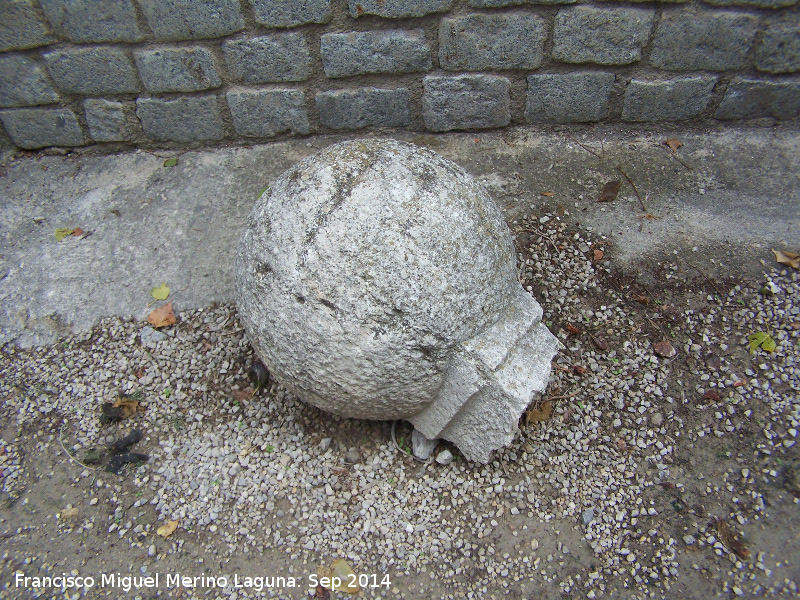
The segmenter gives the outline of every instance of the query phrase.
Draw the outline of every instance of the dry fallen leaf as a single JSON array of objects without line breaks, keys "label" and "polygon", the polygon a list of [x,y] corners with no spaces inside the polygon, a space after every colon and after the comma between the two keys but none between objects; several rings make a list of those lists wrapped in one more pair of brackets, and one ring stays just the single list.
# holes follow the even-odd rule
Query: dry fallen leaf
[{"label": "dry fallen leaf", "polygon": [[602,250],[598,249],[594,249],[593,253],[593,257],[594,261],[599,261],[603,259],[604,257],[604,253]]},{"label": "dry fallen leaf", "polygon": [[622,183],[621,181],[611,181],[606,183],[602,189],[598,199],[599,202],[609,202],[615,200],[616,197],[621,187]]},{"label": "dry fallen leaf", "polygon": [[714,389],[710,389],[705,391],[704,395],[704,399],[707,399],[715,402],[720,400],[720,396],[718,390]]},{"label": "dry fallen leaf", "polygon": [[555,195],[555,193],[553,192],[543,192],[542,191],[541,196],[551,197]]},{"label": "dry fallen leaf", "polygon": [[731,529],[725,521],[721,519],[717,519],[716,522],[718,534],[721,542],[731,551],[735,553],[737,557],[743,560],[749,560],[750,556],[750,552],[744,544],[738,534]]},{"label": "dry fallen leaf", "polygon": [[342,591],[351,594],[355,594],[359,592],[360,588],[356,582],[355,574],[350,565],[343,559],[337,559],[330,566],[333,578],[338,578],[341,582],[339,586],[334,586],[333,591]]},{"label": "dry fallen leaf", "polygon": [[735,388],[742,387],[746,385],[747,385],[747,381],[743,379],[735,382],[734,385]]},{"label": "dry fallen leaf", "polygon": [[573,365],[573,369],[575,373],[579,375],[583,375],[587,372],[587,368],[579,365]]},{"label": "dry fallen leaf", "polygon": [[173,308],[173,303],[171,300],[169,303],[158,308],[152,311],[148,317],[148,321],[153,327],[158,328],[176,324],[176,317]]},{"label": "dry fallen leaf", "polygon": [[668,340],[664,340],[653,345],[655,353],[661,356],[666,358],[670,358],[674,357],[678,353]]},{"label": "dry fallen leaf", "polygon": [[678,140],[674,138],[670,138],[665,141],[664,144],[668,146],[673,152],[677,151],[683,144]]},{"label": "dry fallen leaf", "polygon": [[79,512],[79,509],[75,507],[71,507],[63,510],[60,513],[60,519],[70,519],[78,516]]},{"label": "dry fallen leaf", "polygon": [[318,584],[316,588],[314,598],[320,600],[330,600],[330,592],[322,586]]},{"label": "dry fallen leaf", "polygon": [[233,396],[236,401],[247,401],[252,399],[254,394],[254,388],[248,388],[244,390],[233,390],[232,393]]},{"label": "dry fallen leaf", "polygon": [[608,344],[605,339],[599,336],[595,336],[591,335],[592,340],[599,350],[604,351],[608,350]]},{"label": "dry fallen leaf", "polygon": [[164,525],[163,525],[157,529],[156,533],[160,536],[167,538],[172,535],[177,528],[179,524],[179,520],[170,520]]},{"label": "dry fallen leaf", "polygon": [[566,327],[567,331],[573,334],[580,334],[581,330],[573,325],[568,323]]},{"label": "dry fallen leaf", "polygon": [[55,235],[56,239],[60,242],[67,237],[74,234],[75,230],[74,228],[59,228],[55,230]]},{"label": "dry fallen leaf", "polygon": [[791,322],[790,325],[793,330],[800,330],[800,321],[794,321],[796,322]]},{"label": "dry fallen leaf", "polygon": [[631,296],[632,299],[644,305],[648,305],[650,301],[649,297],[645,295],[635,294],[637,293],[632,293]]},{"label": "dry fallen leaf", "polygon": [[798,270],[800,270],[800,255],[792,252],[784,251],[777,251],[773,249],[772,250],[776,257],[776,261],[780,264],[786,265]]},{"label": "dry fallen leaf", "polygon": [[135,415],[137,411],[144,412],[144,407],[140,405],[139,401],[120,396],[114,402],[112,405],[113,408],[120,408],[124,418],[129,418]]},{"label": "dry fallen leaf", "polygon": [[525,421],[527,425],[538,422],[548,421],[553,411],[552,401],[536,402],[532,407],[528,409],[525,415]]}]

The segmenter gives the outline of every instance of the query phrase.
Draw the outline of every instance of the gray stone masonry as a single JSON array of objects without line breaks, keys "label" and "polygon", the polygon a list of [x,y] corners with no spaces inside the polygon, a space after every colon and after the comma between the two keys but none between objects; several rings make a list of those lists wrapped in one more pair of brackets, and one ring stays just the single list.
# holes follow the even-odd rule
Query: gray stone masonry
[{"label": "gray stone masonry", "polygon": [[154,140],[160,141],[191,142],[221,140],[224,136],[224,128],[216,97],[212,96],[203,97],[185,97],[169,100],[150,98],[140,98],[136,100],[136,114],[141,122],[145,135]]},{"label": "gray stone masonry", "polygon": [[269,27],[291,27],[311,23],[328,23],[332,18],[331,0],[282,0],[278,1],[272,0],[251,0],[256,22]]},{"label": "gray stone masonry", "polygon": [[650,61],[655,66],[669,70],[706,70],[721,71],[745,67],[747,53],[752,45],[758,25],[758,18],[751,15],[738,14],[725,11],[703,11],[676,9],[665,9],[655,35]]},{"label": "gray stone masonry", "polygon": [[609,109],[609,97],[616,78],[612,73],[592,72],[588,73],[528,75],[527,82],[528,87],[525,114],[525,120],[531,123],[555,123],[599,121],[607,116]]},{"label": "gray stone masonry", "polygon": [[38,15],[32,4],[32,0],[1,0],[0,5],[0,52],[11,50],[18,50],[37,47],[49,44],[54,40],[47,25]]},{"label": "gray stone masonry", "polygon": [[800,71],[800,23],[779,23],[769,24],[768,28],[764,33],[760,44],[756,47],[755,60],[756,67],[762,71],[774,74],[794,73]]},{"label": "gray stone masonry", "polygon": [[127,125],[127,120],[123,103],[99,99],[86,99],[83,103],[86,120],[89,127],[90,136],[97,142],[111,142],[126,141],[131,139],[131,134]]},{"label": "gray stone masonry", "polygon": [[165,48],[135,52],[134,56],[143,82],[148,91],[157,93],[162,92],[190,92],[215,88],[221,85],[222,81],[214,65],[213,56],[206,48],[196,47],[190,48],[182,47],[180,48]]},{"label": "gray stone masonry", "polygon": [[625,91],[622,119],[626,121],[678,121],[694,117],[704,110],[710,100],[716,77],[706,76],[697,76],[654,82],[631,80]]},{"label": "gray stone masonry", "polygon": [[605,65],[625,65],[641,60],[643,46],[647,43],[655,14],[652,9],[634,8],[597,8],[580,6],[560,9],[556,16],[552,56],[555,60],[571,63],[593,63]]},{"label": "gray stone masonry", "polygon": [[54,103],[59,97],[46,78],[43,69],[34,61],[26,57],[18,55],[5,55],[0,57],[0,107],[20,107]]},{"label": "gray stone masonry", "polygon": [[800,82],[796,81],[786,82],[771,82],[738,78],[730,83],[722,102],[716,112],[715,117],[719,119],[746,119],[766,117],[771,117],[779,119],[796,119],[800,110]]},{"label": "gray stone masonry", "polygon": [[304,81],[312,75],[312,58],[303,33],[282,33],[226,42],[222,46],[225,61],[231,75],[235,80],[246,83],[260,83]]},{"label": "gray stone masonry", "polygon": [[442,19],[439,34],[439,61],[442,68],[448,70],[462,70],[473,71],[499,69],[535,69],[541,65],[546,32],[544,18],[531,14],[493,15],[475,14],[462,17]]},{"label": "gray stone masonry", "polygon": [[55,29],[77,43],[100,42],[134,42],[141,41],[143,37],[136,20],[135,11],[131,0],[40,0],[46,17]]},{"label": "gray stone masonry", "polygon": [[139,4],[147,19],[149,25],[156,37],[161,40],[175,41],[190,39],[218,38],[243,30],[245,24],[240,11],[240,4],[238,0],[181,0],[139,0]]},{"label": "gray stone masonry", "polygon": [[51,146],[79,146],[85,143],[84,137],[79,124],[74,114],[67,109],[59,108],[31,108],[5,111],[0,111],[0,119],[9,135],[17,146],[27,149],[36,149]]},{"label": "gray stone masonry", "polygon": [[425,40],[424,29],[413,30],[388,30],[378,31],[324,34],[321,39],[321,53],[325,74],[332,78],[373,73],[405,73],[429,71],[432,67],[431,50]]},{"label": "gray stone masonry", "polygon": [[388,18],[421,17],[427,14],[446,11],[451,8],[452,0],[348,0],[349,9],[351,17],[358,17],[364,15],[375,15]]},{"label": "gray stone masonry", "polygon": [[733,6],[738,7],[757,8],[776,9],[786,7],[794,6],[798,4],[798,0],[703,0],[710,5],[730,7]]},{"label": "gray stone masonry", "polygon": [[423,116],[426,127],[433,131],[446,131],[460,129],[480,129],[507,126],[510,122],[510,81],[504,77],[479,74],[477,75],[443,76],[426,76],[423,80]]},{"label": "gray stone masonry", "polygon": [[277,89],[273,90],[230,90],[226,95],[234,126],[238,134],[247,137],[269,137],[288,131],[298,134],[308,134],[310,129],[305,106],[305,94],[299,90],[290,90]]},{"label": "gray stone masonry", "polygon": [[322,126],[334,129],[358,129],[369,126],[386,127],[407,126],[410,122],[410,94],[408,88],[390,89],[380,89],[368,87],[354,90],[341,90],[321,92],[316,95],[316,104]]},{"label": "gray stone masonry", "polygon": [[[565,4],[572,4],[578,1],[576,0],[469,0],[468,4],[473,7],[486,8],[491,8],[512,6],[525,5],[542,5]],[[676,0],[679,1],[687,1],[685,0]]]},{"label": "gray stone masonry", "polygon": [[50,52],[43,55],[49,73],[59,90],[67,93],[89,95],[132,93],[141,89],[133,63],[125,51],[110,47],[95,47],[82,49]]}]

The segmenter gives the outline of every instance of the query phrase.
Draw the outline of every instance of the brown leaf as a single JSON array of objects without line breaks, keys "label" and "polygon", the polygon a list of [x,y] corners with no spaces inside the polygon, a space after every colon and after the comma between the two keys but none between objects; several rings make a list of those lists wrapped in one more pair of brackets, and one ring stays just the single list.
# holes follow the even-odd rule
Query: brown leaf
[{"label": "brown leaf", "polygon": [[623,182],[616,180],[606,183],[602,189],[598,199],[599,202],[609,202],[615,200]]},{"label": "brown leaf", "polygon": [[786,265],[798,270],[800,270],[800,255],[792,252],[784,251],[777,251],[773,249],[772,250],[776,257],[776,261],[780,264]]},{"label": "brown leaf", "polygon": [[83,235],[84,231],[79,227],[75,227],[72,234],[75,237],[79,237]]},{"label": "brown leaf", "polygon": [[330,592],[318,584],[316,588],[314,598],[321,600],[330,600]]},{"label": "brown leaf", "polygon": [[175,324],[176,322],[176,317],[173,310],[172,301],[171,302],[152,311],[148,317],[148,321],[153,327],[158,328]]},{"label": "brown leaf", "polygon": [[743,379],[741,380],[739,380],[734,383],[734,387],[742,387],[746,385],[747,383],[747,381]]},{"label": "brown leaf", "polygon": [[160,536],[167,538],[172,535],[177,528],[179,524],[179,520],[170,520],[164,525],[163,525],[157,529],[156,533]]},{"label": "brown leaf", "polygon": [[580,334],[581,330],[573,325],[568,323],[566,327],[567,331],[573,334]]},{"label": "brown leaf", "polygon": [[648,305],[650,301],[649,297],[645,295],[635,294],[637,293],[632,293],[631,296],[632,299],[644,305]]},{"label": "brown leaf", "polygon": [[144,367],[140,367],[134,371],[134,375],[139,379],[145,375],[146,371]]},{"label": "brown leaf", "polygon": [[235,400],[240,401],[246,401],[251,400],[254,394],[253,388],[248,388],[244,390],[233,390],[232,394]]},{"label": "brown leaf", "polygon": [[204,353],[207,352],[213,347],[211,343],[204,339],[202,340],[201,341],[201,345],[202,343],[204,349]]},{"label": "brown leaf", "polygon": [[554,196],[556,194],[553,192],[543,192],[542,191],[541,196],[550,197]]},{"label": "brown leaf", "polygon": [[715,401],[715,402],[720,400],[720,396],[718,390],[716,389],[710,389],[705,391],[703,398],[708,400]]},{"label": "brown leaf", "polygon": [[113,402],[112,407],[121,409],[124,418],[129,418],[135,415],[139,411],[144,412],[144,407],[140,405],[139,401],[131,399],[126,397],[120,396]]},{"label": "brown leaf", "polygon": [[666,358],[670,358],[674,357],[678,353],[668,340],[664,340],[653,345],[655,353],[661,356]]},{"label": "brown leaf", "polygon": [[536,402],[532,407],[527,410],[525,418],[526,424],[530,425],[533,423],[547,421],[551,416],[553,409],[553,405],[551,401],[544,401],[542,402]]},{"label": "brown leaf", "polygon": [[561,217],[562,215],[563,217],[566,212],[566,210],[563,205],[559,205],[557,210],[556,212],[557,216]]},{"label": "brown leaf", "polygon": [[587,368],[580,365],[573,365],[573,369],[575,373],[579,375],[583,375],[587,372]]},{"label": "brown leaf", "polygon": [[599,350],[604,351],[608,350],[608,344],[605,339],[599,336],[593,336],[592,334],[591,338],[592,340]]},{"label": "brown leaf", "polygon": [[728,549],[736,554],[736,556],[743,560],[749,560],[750,556],[750,552],[744,544],[739,535],[731,529],[725,521],[721,519],[716,519],[717,530],[720,540]]},{"label": "brown leaf", "polygon": [[603,259],[604,258],[604,254],[603,250],[598,249],[594,249],[593,252],[593,257],[594,261],[599,261]]},{"label": "brown leaf", "polygon": [[793,330],[800,330],[800,322],[796,321],[795,322],[791,322],[790,325],[791,326]]},{"label": "brown leaf", "polygon": [[670,138],[665,141],[664,144],[668,146],[673,152],[677,151],[683,144],[678,140],[674,138]]}]

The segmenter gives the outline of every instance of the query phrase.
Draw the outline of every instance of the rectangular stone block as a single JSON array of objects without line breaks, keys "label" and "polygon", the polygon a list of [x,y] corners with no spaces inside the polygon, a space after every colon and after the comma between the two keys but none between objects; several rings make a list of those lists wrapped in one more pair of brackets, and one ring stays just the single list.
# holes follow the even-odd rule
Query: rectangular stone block
[{"label": "rectangular stone block", "polygon": [[576,0],[469,0],[468,4],[474,7],[489,8],[524,5],[544,5],[567,4],[572,4],[578,1]]},{"label": "rectangular stone block", "polygon": [[127,121],[125,106],[122,102],[116,102],[100,99],[86,99],[83,103],[85,115],[91,138],[97,142],[129,141],[132,136]]},{"label": "rectangular stone block", "polygon": [[655,34],[650,59],[652,65],[669,70],[705,70],[722,71],[730,69],[740,69],[745,65],[747,54],[751,46],[758,27],[758,18],[751,15],[717,11],[673,10],[665,9]]},{"label": "rectangular stone block", "polygon": [[11,50],[18,50],[37,47],[49,44],[55,39],[52,35],[46,22],[41,18],[32,4],[32,0],[0,0],[0,52]]},{"label": "rectangular stone block", "polygon": [[560,9],[555,18],[554,37],[552,55],[555,60],[570,63],[591,63],[607,65],[621,65],[630,64],[641,60],[643,47],[648,41],[654,17],[654,10],[641,8],[596,8],[585,6]]},{"label": "rectangular stone block", "polygon": [[278,2],[274,0],[251,0],[255,15],[256,22],[267,27],[284,28],[313,23],[320,24],[330,22],[332,15],[331,4],[330,0],[282,0]]},{"label": "rectangular stone block", "polygon": [[216,96],[186,97],[168,100],[151,98],[140,98],[136,100],[136,114],[141,122],[145,135],[153,140],[164,141],[186,142],[219,140],[224,138],[224,128]]},{"label": "rectangular stone block", "polygon": [[486,69],[534,69],[539,67],[542,61],[543,48],[546,36],[545,22],[540,16],[530,14],[492,15],[474,14],[469,16],[442,19],[439,31],[439,61],[442,68],[448,70],[459,70],[478,71]]},{"label": "rectangular stone block", "polygon": [[773,82],[738,78],[730,83],[723,99],[714,116],[718,119],[747,119],[769,117],[785,120],[796,119],[800,114],[800,82],[796,81],[782,82]]},{"label": "rectangular stone block", "polygon": [[137,92],[140,87],[134,66],[126,52],[117,48],[105,47],[91,48],[50,52],[43,55],[48,71],[56,85],[62,92],[88,95],[126,93]]},{"label": "rectangular stone block", "polygon": [[305,107],[305,95],[301,90],[281,89],[273,90],[234,90],[227,92],[226,96],[236,132],[240,135],[248,137],[271,137],[287,131],[298,134],[308,134],[309,124]]},{"label": "rectangular stone block", "polygon": [[214,65],[213,57],[207,48],[195,47],[190,48],[183,47],[179,48],[164,48],[134,52],[134,56],[142,80],[147,90],[155,93],[164,92],[184,92],[197,91],[215,88],[221,85],[221,79]]},{"label": "rectangular stone block", "polygon": [[410,94],[408,88],[390,89],[380,89],[367,87],[354,90],[341,90],[321,92],[316,95],[316,104],[322,125],[334,129],[358,129],[369,126],[384,127],[392,127],[407,126],[410,122]]},{"label": "rectangular stone block", "polygon": [[479,74],[477,75],[442,76],[427,76],[423,78],[423,116],[426,127],[433,131],[446,131],[458,129],[481,129],[507,126],[510,122],[510,81],[504,77]]},{"label": "rectangular stone block", "polygon": [[60,98],[47,79],[42,68],[32,59],[18,55],[5,55],[0,57],[0,107],[22,107],[53,103]]},{"label": "rectangular stone block", "polygon": [[445,12],[451,8],[452,0],[349,0],[349,7],[350,15],[355,18],[364,15],[375,15],[388,18],[420,17],[430,13]]},{"label": "rectangular stone block", "polygon": [[704,0],[706,3],[717,6],[733,6],[753,8],[776,9],[788,7],[797,5],[799,0]]},{"label": "rectangular stone block", "polygon": [[62,146],[71,147],[85,144],[83,133],[75,115],[67,109],[61,108],[32,108],[0,111],[0,119],[9,135],[17,146],[27,149],[35,149],[53,146]]},{"label": "rectangular stone block", "polygon": [[171,41],[222,37],[242,30],[245,26],[240,10],[239,0],[216,0],[212,2],[207,0],[139,0],[139,4],[156,38]]},{"label": "rectangular stone block", "polygon": [[312,73],[312,58],[303,33],[285,33],[225,42],[222,46],[223,54],[230,73],[236,80],[247,83],[260,83],[302,81],[310,77]]},{"label": "rectangular stone block", "polygon": [[134,7],[131,0],[41,0],[42,7],[47,18],[54,28],[68,37],[72,41],[77,43],[100,42],[134,42],[141,41],[143,37],[137,23]]},{"label": "rectangular stone block", "polygon": [[792,73],[800,71],[800,23],[784,22],[786,23],[770,23],[764,32],[760,42],[756,48],[755,57],[756,67],[761,71],[776,74]]},{"label": "rectangular stone block", "polygon": [[525,114],[526,120],[531,123],[559,123],[600,121],[608,115],[610,94],[616,78],[613,73],[591,72],[589,73],[552,74],[529,75],[527,79],[527,96]]},{"label": "rectangular stone block", "polygon": [[626,121],[672,121],[689,119],[698,115],[705,109],[710,100],[712,91],[716,82],[716,77],[706,76],[699,76],[652,82],[632,80],[626,89],[622,114],[622,119]]},{"label": "rectangular stone block", "polygon": [[431,50],[425,39],[424,29],[413,30],[390,30],[323,34],[321,40],[321,51],[324,70],[326,75],[332,78],[374,73],[405,73],[429,71],[432,67]]}]

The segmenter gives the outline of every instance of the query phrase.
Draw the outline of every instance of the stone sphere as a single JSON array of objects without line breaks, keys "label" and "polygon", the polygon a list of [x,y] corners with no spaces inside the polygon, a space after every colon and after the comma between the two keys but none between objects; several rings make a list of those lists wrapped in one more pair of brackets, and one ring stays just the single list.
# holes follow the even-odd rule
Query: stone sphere
[{"label": "stone sphere", "polygon": [[[260,197],[249,216],[237,251],[234,270],[238,310],[253,347],[274,377],[301,399],[324,410],[348,417],[367,419],[408,419],[423,412],[442,392],[455,352],[463,352],[463,345],[501,319],[505,311],[519,303],[520,292],[535,304],[518,283],[513,242],[501,213],[480,185],[459,166],[426,149],[394,140],[358,140],[333,145],[291,167]],[[542,310],[537,305],[530,317],[537,322]]]}]

